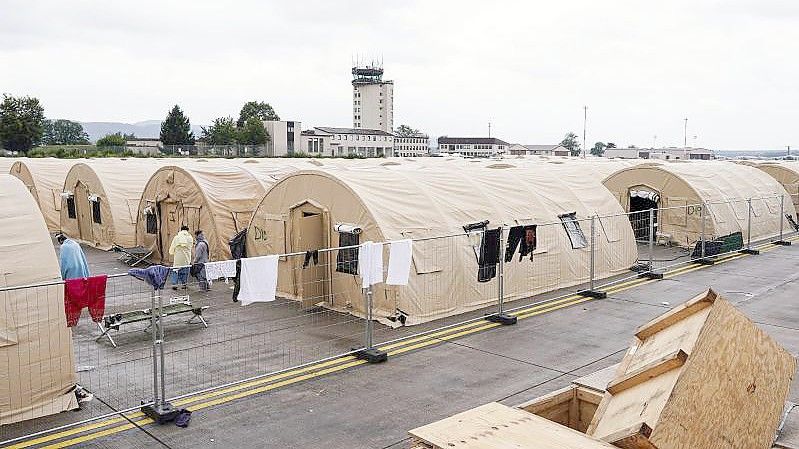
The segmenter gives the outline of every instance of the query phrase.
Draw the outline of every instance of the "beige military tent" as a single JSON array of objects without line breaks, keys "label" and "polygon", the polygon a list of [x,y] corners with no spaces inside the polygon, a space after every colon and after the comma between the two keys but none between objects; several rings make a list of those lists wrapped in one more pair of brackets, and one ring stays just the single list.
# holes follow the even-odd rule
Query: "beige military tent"
[{"label": "beige military tent", "polygon": [[[654,163],[643,164],[621,170],[607,177],[603,183],[629,212],[642,212],[652,208],[663,208],[656,217],[658,234],[681,246],[692,247],[700,238],[703,229],[701,217],[705,220],[704,231],[707,239],[722,238],[741,232],[744,240],[748,237],[749,206],[747,200],[752,197],[751,237],[753,241],[778,234],[781,220],[786,230],[788,225],[780,215],[780,195],[787,195],[784,188],[773,178],[762,171],[750,166],[718,161]],[[794,205],[786,200],[785,213],[795,217]],[[700,211],[705,204],[706,214]]]},{"label": "beige military tent", "polygon": [[[67,326],[64,312],[63,285],[59,284],[31,289],[0,291],[0,425],[34,418],[76,408],[77,404],[74,393],[75,377],[71,334]],[[0,289],[8,287],[60,281],[60,271],[53,245],[44,222],[33,198],[20,180],[8,175],[0,175],[0,274]]]},{"label": "beige military tent", "polygon": [[753,164],[754,167],[765,172],[771,176],[784,187],[788,195],[790,195],[790,200],[786,197],[785,202],[791,201],[795,209],[799,208],[799,162],[795,161],[780,161],[778,162],[772,162]]},{"label": "beige military tent", "polygon": [[[536,247],[531,256],[505,263],[506,299],[511,300],[586,282],[589,272],[589,215],[619,215],[596,220],[596,276],[602,278],[627,271],[637,261],[637,250],[630,225],[619,204],[597,180],[587,176],[570,178],[554,176],[549,169],[533,166],[518,167],[504,162],[487,167],[470,168],[462,164],[441,164],[409,169],[398,166],[303,171],[288,176],[273,186],[258,206],[247,234],[247,255],[281,254],[336,246],[354,242],[420,239],[413,246],[411,279],[408,286],[375,286],[375,315],[377,319],[416,324],[486,306],[497,299],[497,282],[478,283],[478,264],[474,237],[465,235],[464,226],[488,220],[488,228],[536,225]],[[278,289],[282,296],[324,305],[362,316],[364,312],[359,280],[353,273],[351,252],[320,253],[319,265],[303,268],[303,257],[284,258],[279,265]]]},{"label": "beige military tent", "polygon": [[50,232],[54,232],[60,230],[60,212],[62,200],[61,195],[67,174],[74,165],[82,161],[78,159],[34,158],[25,158],[15,162],[9,172],[23,181],[35,198]]},{"label": "beige military tent", "polygon": [[116,245],[123,247],[136,247],[136,232],[137,210],[144,187],[150,177],[162,163],[156,159],[142,159],[96,159],[76,164],[70,169],[64,182],[60,215],[61,230],[65,235],[101,249],[109,249]]},{"label": "beige military tent", "polygon": [[182,225],[188,225],[192,233],[198,229],[203,230],[208,241],[212,260],[222,260],[230,258],[228,242],[236,233],[246,228],[257,204],[265,192],[264,184],[250,172],[227,162],[206,162],[188,161],[180,165],[170,165],[162,167],[151,176],[144,189],[135,213],[137,218],[136,237],[139,245],[153,250],[152,260],[170,264],[172,258],[168,253],[170,243]]}]

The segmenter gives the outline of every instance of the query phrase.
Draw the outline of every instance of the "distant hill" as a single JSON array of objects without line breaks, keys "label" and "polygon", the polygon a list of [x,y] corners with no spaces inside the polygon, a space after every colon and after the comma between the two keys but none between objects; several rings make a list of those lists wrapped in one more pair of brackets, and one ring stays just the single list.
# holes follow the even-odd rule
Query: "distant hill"
[{"label": "distant hill", "polygon": [[[118,132],[125,134],[133,134],[137,137],[142,138],[158,138],[160,134],[160,130],[161,120],[148,120],[131,124],[127,123],[111,122],[81,122],[85,132],[89,135],[89,139],[93,142],[106,135]],[[192,126],[192,130],[197,138],[202,131],[200,126]]]}]

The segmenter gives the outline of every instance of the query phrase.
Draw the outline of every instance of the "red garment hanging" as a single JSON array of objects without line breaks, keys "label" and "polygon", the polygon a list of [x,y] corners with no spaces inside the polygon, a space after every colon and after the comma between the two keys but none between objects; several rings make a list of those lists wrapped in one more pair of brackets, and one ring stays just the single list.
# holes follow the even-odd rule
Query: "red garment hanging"
[{"label": "red garment hanging", "polygon": [[105,296],[107,281],[107,274],[85,278],[69,279],[64,282],[64,292],[65,310],[68,327],[74,327],[78,322],[83,308],[87,306],[91,317],[94,322],[99,322],[103,319],[105,308]]}]

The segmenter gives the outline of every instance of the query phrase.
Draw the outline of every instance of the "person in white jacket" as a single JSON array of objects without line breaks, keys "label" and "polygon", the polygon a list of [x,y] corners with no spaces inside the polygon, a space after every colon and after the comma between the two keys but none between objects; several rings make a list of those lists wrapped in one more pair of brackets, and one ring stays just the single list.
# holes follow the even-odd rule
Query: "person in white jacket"
[{"label": "person in white jacket", "polygon": [[188,226],[183,225],[178,233],[172,240],[169,250],[169,254],[173,256],[172,289],[177,291],[179,284],[184,291],[187,287],[188,277],[192,260],[192,249],[194,245],[194,238],[190,235]]}]

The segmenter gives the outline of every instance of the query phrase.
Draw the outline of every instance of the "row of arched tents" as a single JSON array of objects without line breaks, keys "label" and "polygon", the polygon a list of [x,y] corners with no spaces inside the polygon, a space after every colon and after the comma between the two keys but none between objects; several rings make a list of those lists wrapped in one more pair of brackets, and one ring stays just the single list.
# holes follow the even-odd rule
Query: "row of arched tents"
[{"label": "row of arched tents", "polygon": [[[572,232],[588,234],[587,219],[600,215],[595,266],[597,279],[627,271],[637,261],[636,235],[624,213],[662,207],[657,225],[658,237],[690,249],[703,233],[710,238],[749,232],[747,199],[752,198],[752,240],[774,235],[794,219],[799,163],[745,165],[719,161],[665,162],[560,158],[508,158],[499,160],[428,158],[386,160],[284,159],[97,159],[83,160],[25,159],[14,162],[9,171],[24,182],[38,203],[50,232],[58,231],[100,249],[140,246],[152,252],[151,260],[169,264],[168,245],[182,225],[205,231],[213,260],[230,259],[229,238],[248,228],[246,247],[249,256],[290,253],[341,245],[340,224],[361,230],[357,240],[426,239],[414,248],[412,277],[409,286],[386,287],[376,295],[377,316],[391,319],[400,309],[410,325],[477,308],[496,300],[496,292],[479,283],[475,271],[474,241],[462,231],[467,224],[488,221],[487,227],[538,225],[538,244],[530,264],[510,264],[505,298],[512,299],[583,283],[588,270],[587,248],[574,244]],[[302,270],[293,259],[281,260],[280,294],[298,299],[323,298],[328,305],[358,313],[356,279],[335,273],[336,259],[325,260],[328,269]],[[564,217],[581,229],[567,229]]]},{"label": "row of arched tents", "polygon": [[[753,166],[724,162],[656,163],[546,158],[479,161],[444,158],[352,161],[287,159],[217,160],[123,159],[83,160],[19,159],[0,158],[0,169],[13,174],[0,176],[0,287],[59,281],[58,263],[48,232],[60,231],[97,248],[138,245],[153,249],[153,261],[170,263],[165,249],[181,225],[207,232],[213,260],[230,258],[228,239],[247,228],[246,248],[249,256],[294,253],[357,242],[414,239],[410,280],[407,286],[376,285],[374,318],[387,322],[420,323],[482,307],[496,300],[496,284],[479,283],[474,238],[464,233],[464,226],[487,221],[485,228],[536,226],[536,244],[530,259],[505,265],[505,298],[511,300],[586,282],[590,249],[575,236],[588,233],[587,220],[596,215],[595,277],[603,278],[627,271],[638,259],[636,235],[625,213],[664,207],[656,229],[673,243],[691,248],[701,232],[696,206],[705,208],[706,234],[714,238],[748,231],[748,198],[752,200],[753,240],[771,236],[797,216],[794,204],[799,184],[799,163],[776,163]],[[75,381],[71,341],[64,319],[62,288],[54,284],[42,295],[23,290],[0,290],[0,360],[6,361],[1,372],[18,383],[0,383],[0,397],[12,401],[0,412],[0,425],[76,407],[72,386]],[[282,258],[279,263],[279,294],[364,316],[359,279],[340,262],[341,250],[321,253],[319,268],[303,269],[303,258]],[[41,337],[24,330],[34,328],[46,333],[48,345],[41,345]]]}]

